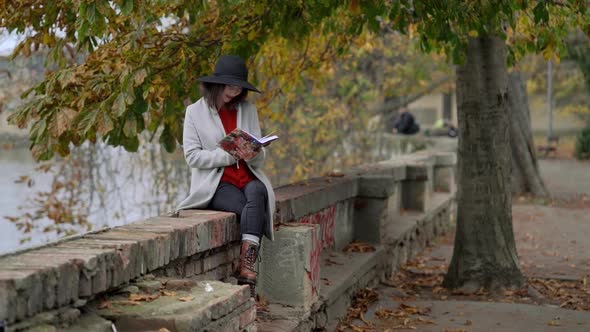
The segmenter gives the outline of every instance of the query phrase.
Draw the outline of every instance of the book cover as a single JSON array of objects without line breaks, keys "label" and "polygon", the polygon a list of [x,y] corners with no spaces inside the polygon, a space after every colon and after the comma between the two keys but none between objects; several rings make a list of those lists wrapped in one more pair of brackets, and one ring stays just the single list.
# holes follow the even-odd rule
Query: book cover
[{"label": "book cover", "polygon": [[239,128],[237,128],[225,136],[219,143],[220,147],[237,159],[249,160],[256,156],[260,148],[269,144],[279,137],[275,135],[268,135],[262,138],[258,138]]}]

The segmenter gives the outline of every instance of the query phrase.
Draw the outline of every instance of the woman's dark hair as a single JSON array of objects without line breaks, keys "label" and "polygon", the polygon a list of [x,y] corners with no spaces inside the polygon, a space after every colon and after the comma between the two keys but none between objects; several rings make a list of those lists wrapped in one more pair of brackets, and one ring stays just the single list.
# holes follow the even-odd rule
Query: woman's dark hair
[{"label": "woman's dark hair", "polygon": [[[208,106],[216,109],[218,105],[216,105],[218,98],[225,88],[224,84],[211,83],[203,82],[201,91],[204,98]],[[232,99],[227,105],[230,109],[246,99],[248,93],[247,89],[243,88],[241,93]]]}]

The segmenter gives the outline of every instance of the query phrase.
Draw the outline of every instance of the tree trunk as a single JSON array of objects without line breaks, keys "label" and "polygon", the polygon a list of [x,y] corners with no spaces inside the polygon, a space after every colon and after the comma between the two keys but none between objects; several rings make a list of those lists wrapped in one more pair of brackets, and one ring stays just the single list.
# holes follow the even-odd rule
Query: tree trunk
[{"label": "tree trunk", "polygon": [[458,116],[460,133],[458,151],[457,225],[453,256],[443,284],[448,288],[460,288],[466,291],[476,291],[482,287],[493,290],[503,287],[522,286],[523,279],[519,267],[512,225],[511,185],[510,180],[511,156],[507,110],[507,82],[506,49],[503,41],[495,36],[469,39],[466,63],[457,69],[457,82]]},{"label": "tree trunk", "polygon": [[508,108],[512,154],[512,193],[518,195],[529,193],[538,196],[547,196],[548,194],[539,172],[531,128],[530,114],[526,89],[525,85],[520,72],[516,71],[509,74],[508,83]]}]

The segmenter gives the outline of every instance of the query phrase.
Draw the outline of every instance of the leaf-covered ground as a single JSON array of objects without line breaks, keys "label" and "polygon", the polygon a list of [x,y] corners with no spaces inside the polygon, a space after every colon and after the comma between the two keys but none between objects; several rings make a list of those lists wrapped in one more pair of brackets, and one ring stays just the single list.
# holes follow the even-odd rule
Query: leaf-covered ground
[{"label": "leaf-covered ground", "polygon": [[[576,316],[575,312],[567,311],[569,316],[555,314],[537,319],[537,328],[552,328],[565,331],[585,331],[590,323],[590,182],[585,183],[590,174],[590,164],[573,161],[553,160],[542,160],[541,170],[550,191],[556,195],[550,199],[537,199],[529,197],[515,197],[513,208],[513,224],[521,268],[526,278],[526,284],[519,289],[507,290],[496,293],[491,293],[481,290],[472,294],[450,291],[442,287],[442,282],[452,255],[454,235],[453,231],[438,240],[436,244],[426,250],[403,266],[388,280],[375,289],[365,289],[358,293],[346,316],[339,325],[339,331],[389,331],[406,330],[429,331],[481,331],[482,327],[477,319],[470,317],[478,310],[471,310],[468,303],[499,303],[536,305],[541,310],[554,309],[567,309],[582,313]],[[441,322],[440,312],[435,316],[431,309],[441,303],[456,303],[456,307],[466,306],[458,312],[443,312],[452,318],[445,318],[445,324],[454,324],[452,328],[436,324]],[[503,323],[502,331],[510,331],[511,318],[507,317]],[[522,315],[523,319],[533,316]],[[507,313],[514,307],[507,307]],[[571,320],[572,315],[578,318]]]}]

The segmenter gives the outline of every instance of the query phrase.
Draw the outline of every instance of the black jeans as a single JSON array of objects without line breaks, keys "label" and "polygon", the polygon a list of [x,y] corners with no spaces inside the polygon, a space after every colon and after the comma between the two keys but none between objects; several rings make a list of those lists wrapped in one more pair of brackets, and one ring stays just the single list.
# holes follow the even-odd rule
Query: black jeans
[{"label": "black jeans", "polygon": [[225,182],[220,182],[212,199],[209,205],[209,209],[235,213],[240,223],[241,235],[245,234],[254,235],[261,238],[265,222],[266,207],[268,196],[266,188],[260,180],[256,179],[247,184],[242,190],[232,184]]}]

